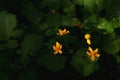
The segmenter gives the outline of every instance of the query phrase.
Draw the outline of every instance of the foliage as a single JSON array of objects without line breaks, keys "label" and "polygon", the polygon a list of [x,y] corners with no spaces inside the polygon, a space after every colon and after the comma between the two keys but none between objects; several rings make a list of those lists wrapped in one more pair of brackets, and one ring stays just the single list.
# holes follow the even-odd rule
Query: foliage
[{"label": "foliage", "polygon": [[[16,79],[17,80],[38,80],[37,78],[39,77],[44,80],[48,79],[37,74],[37,70],[41,70],[44,69],[51,73],[53,72],[55,73],[61,71],[65,71],[67,65],[68,71],[71,66],[75,73],[79,72],[80,76],[88,77],[100,71],[106,63],[110,63],[110,66],[115,65],[119,71],[120,64],[119,66],[120,60],[120,9],[119,0],[62,0],[16,0],[18,1],[12,0],[7,0],[5,1],[1,1],[0,6],[0,65],[0,80],[7,80],[14,79],[14,74]],[[100,55],[100,57],[95,59],[95,61],[91,61],[90,55],[89,57],[86,52],[88,51],[88,46],[91,46],[94,49],[98,48],[98,52]],[[56,42],[60,42],[62,46],[62,54],[54,54],[53,46]],[[88,32],[91,36],[90,40],[92,44],[88,45],[83,36]],[[21,70],[26,73],[25,75],[21,74],[15,74]],[[61,33],[66,35],[58,35],[61,28]],[[63,29],[66,29],[67,31],[62,32]],[[107,56],[113,56],[109,59]],[[116,80],[120,79],[118,75]],[[112,68],[107,65],[107,68]],[[113,74],[119,74],[114,72]],[[108,72],[109,74],[109,69]]]}]

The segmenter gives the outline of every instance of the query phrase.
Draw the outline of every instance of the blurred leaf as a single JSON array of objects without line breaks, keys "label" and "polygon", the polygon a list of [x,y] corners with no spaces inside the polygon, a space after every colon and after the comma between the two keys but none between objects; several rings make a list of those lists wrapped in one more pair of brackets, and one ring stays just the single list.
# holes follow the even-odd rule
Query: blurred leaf
[{"label": "blurred leaf", "polygon": [[71,5],[68,7],[66,7],[63,9],[64,13],[69,14],[73,14],[75,11],[75,5],[71,4],[73,5]]},{"label": "blurred leaf", "polygon": [[85,76],[89,76],[90,74],[94,72],[94,69],[95,71],[98,67],[98,64],[94,63],[90,62],[92,63],[86,63],[84,66],[82,72],[83,70],[83,75]]},{"label": "blurred leaf", "polygon": [[52,14],[47,15],[47,16],[44,22],[45,22],[44,25],[45,23],[46,25],[46,22],[49,27],[50,28],[55,28],[60,26],[61,15],[62,14],[58,13],[54,15]]},{"label": "blurred leaf", "polygon": [[17,48],[18,47],[18,43],[17,40],[9,40],[7,44],[8,48],[11,48],[9,49],[13,48]]},{"label": "blurred leaf", "polygon": [[110,42],[116,38],[116,33],[114,32],[110,32],[112,33],[108,33],[102,36],[102,40],[105,41],[101,43],[104,45]]},{"label": "blurred leaf", "polygon": [[30,35],[27,35],[21,45],[21,48],[23,49],[18,50],[18,54],[23,55],[23,56],[26,55],[31,55],[37,51],[38,50],[39,50],[42,45],[43,39],[44,38],[40,35],[32,34],[28,34]]},{"label": "blurred leaf", "polygon": [[109,33],[113,32],[115,27],[112,22],[108,21],[104,19],[100,19],[99,23],[97,27],[98,29],[102,29],[106,30],[105,34],[108,33]]},{"label": "blurred leaf", "polygon": [[64,37],[67,43],[69,44],[74,43],[74,45],[77,41],[78,43],[78,41],[77,37],[72,35],[70,33],[64,36]]},{"label": "blurred leaf", "polygon": [[[92,28],[90,28],[97,25],[99,20],[99,17],[96,15],[94,14],[88,17],[88,18],[84,20],[84,28],[88,30],[90,29],[94,29]],[[92,24],[92,25],[91,26],[91,24]]]},{"label": "blurred leaf", "polygon": [[71,19],[70,26],[75,26],[76,22],[77,24],[79,20],[78,19],[78,18],[75,17]]},{"label": "blurred leaf", "polygon": [[16,29],[16,16],[12,14],[8,13],[4,11],[3,10],[0,14],[0,34],[7,37],[6,38],[8,41],[9,39],[12,35],[14,32],[15,27]]},{"label": "blurred leaf", "polygon": [[[62,6],[63,6],[64,2],[63,0],[61,4],[61,0],[44,0],[40,3],[40,7],[45,7],[54,8],[58,8]],[[55,5],[50,5],[53,4]]]},{"label": "blurred leaf", "polygon": [[45,32],[45,36],[50,36],[57,35],[55,27],[54,29],[51,28],[49,29]]},{"label": "blurred leaf", "polygon": [[43,14],[39,12],[39,11],[36,7],[32,2],[28,2],[27,4],[23,6],[22,12],[28,20],[32,22],[34,24],[39,24],[39,23],[44,16],[42,16]]},{"label": "blurred leaf", "polygon": [[84,0],[76,0],[75,4],[76,3],[80,5],[83,5]]},{"label": "blurred leaf", "polygon": [[66,60],[64,56],[60,55],[49,54],[45,56],[42,60],[43,61],[41,61],[43,66],[48,69],[55,72],[63,69],[64,67],[65,62]]},{"label": "blurred leaf", "polygon": [[98,67],[97,63],[95,62],[90,61],[89,58],[88,58],[86,53],[87,49],[83,48],[82,48],[76,52],[72,58],[71,64],[81,73],[85,76],[89,76],[90,74],[94,72],[94,69],[95,71]]},{"label": "blurred leaf", "polygon": [[120,0],[108,0],[106,2],[108,3],[105,4],[105,8],[107,11],[107,15],[113,16],[117,11],[120,11],[120,4],[119,6]]},{"label": "blurred leaf", "polygon": [[120,56],[116,55],[115,57],[118,64],[119,62],[120,64]]},{"label": "blurred leaf", "polygon": [[8,46],[4,43],[0,43],[0,51],[5,50],[7,47]]},{"label": "blurred leaf", "polygon": [[75,17],[63,16],[62,19],[62,24],[63,26],[70,25],[71,27],[75,26],[76,22],[77,24],[79,20],[77,20],[79,19]]},{"label": "blurred leaf", "polygon": [[103,50],[108,53],[111,54],[117,54],[119,52],[120,48],[120,46],[116,40],[113,40],[107,44],[104,46],[103,45]]},{"label": "blurred leaf", "polygon": [[46,24],[40,24],[39,29],[42,29],[40,30],[44,31],[48,29],[48,25]]},{"label": "blurred leaf", "polygon": [[27,73],[20,75],[18,80],[36,80],[37,77],[35,76],[37,76],[35,72],[31,70],[27,71],[25,72]]},{"label": "blurred leaf", "polygon": [[20,37],[24,32],[22,29],[17,29],[10,35],[16,38]]},{"label": "blurred leaf", "polygon": [[103,5],[103,0],[77,0],[78,4],[81,4],[79,5],[83,4],[85,8],[89,10],[90,12],[94,12],[96,9],[96,11],[100,11],[102,9]]}]

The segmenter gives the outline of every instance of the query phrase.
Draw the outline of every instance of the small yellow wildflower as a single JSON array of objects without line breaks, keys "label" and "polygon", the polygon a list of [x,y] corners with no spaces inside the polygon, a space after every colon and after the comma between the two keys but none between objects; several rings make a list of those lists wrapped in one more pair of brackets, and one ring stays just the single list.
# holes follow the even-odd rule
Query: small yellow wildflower
[{"label": "small yellow wildflower", "polygon": [[89,34],[85,34],[84,38],[86,39],[88,44],[91,45],[91,40],[90,42],[91,35]]},{"label": "small yellow wildflower", "polygon": [[90,39],[87,39],[87,42],[90,46],[91,44],[91,43]]},{"label": "small yellow wildflower", "polygon": [[90,39],[91,37],[91,35],[89,34],[85,34],[84,38],[86,39]]},{"label": "small yellow wildflower", "polygon": [[59,33],[56,34],[60,35],[61,35],[61,36],[66,34],[70,32],[68,31],[64,28],[63,30],[59,29]]},{"label": "small yellow wildflower", "polygon": [[59,54],[57,53],[62,54],[62,50],[60,49],[62,49],[62,45],[60,45],[59,41],[58,43],[57,41],[55,46],[53,46],[54,54]]},{"label": "small yellow wildflower", "polygon": [[100,55],[98,52],[98,48],[94,50],[90,47],[88,47],[89,52],[87,51],[88,56],[90,56],[92,61],[94,61],[96,57],[99,57]]}]

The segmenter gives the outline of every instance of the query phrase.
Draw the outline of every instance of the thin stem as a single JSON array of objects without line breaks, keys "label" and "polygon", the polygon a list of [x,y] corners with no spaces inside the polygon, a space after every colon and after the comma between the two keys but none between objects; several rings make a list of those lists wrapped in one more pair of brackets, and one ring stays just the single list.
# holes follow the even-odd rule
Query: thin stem
[{"label": "thin stem", "polygon": [[63,38],[63,39],[67,49],[68,49],[69,53],[71,53],[70,50],[70,49],[64,37]]}]

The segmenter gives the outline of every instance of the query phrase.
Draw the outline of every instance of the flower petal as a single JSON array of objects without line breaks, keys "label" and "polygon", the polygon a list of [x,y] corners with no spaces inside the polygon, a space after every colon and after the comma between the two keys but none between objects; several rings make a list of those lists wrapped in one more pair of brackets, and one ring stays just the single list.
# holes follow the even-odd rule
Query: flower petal
[{"label": "flower petal", "polygon": [[91,60],[94,61],[95,60],[95,56],[91,56]]},{"label": "flower petal", "polygon": [[59,54],[62,54],[62,50],[59,50]]},{"label": "flower petal", "polygon": [[60,46],[59,42],[56,42],[56,47]]},{"label": "flower petal", "polygon": [[59,51],[57,49],[56,51],[54,51],[55,56]]},{"label": "flower petal", "polygon": [[94,55],[97,57],[98,57],[101,55],[99,54]]},{"label": "flower petal", "polygon": [[90,52],[94,52],[93,51],[91,47],[88,47],[88,49]]},{"label": "flower petal", "polygon": [[60,49],[62,49],[62,45],[60,45]]},{"label": "flower petal", "polygon": [[87,39],[87,42],[90,46],[91,44],[91,43],[90,39]]},{"label": "flower petal", "polygon": [[97,48],[93,51],[96,53],[98,53],[98,48]]},{"label": "flower petal", "polygon": [[53,46],[53,50],[56,50],[56,46]]}]

